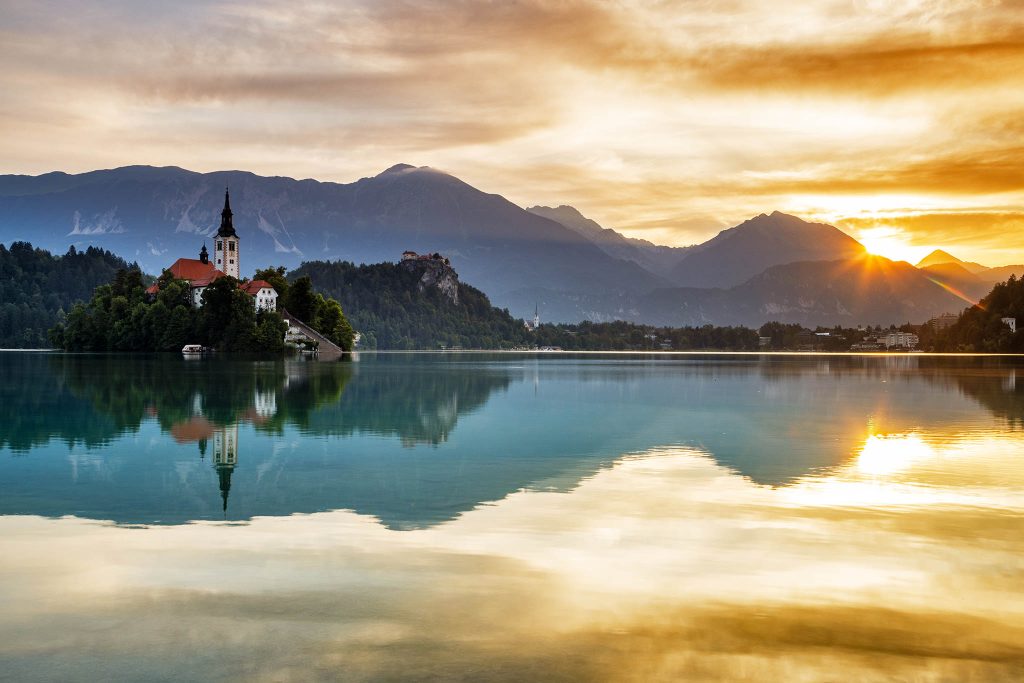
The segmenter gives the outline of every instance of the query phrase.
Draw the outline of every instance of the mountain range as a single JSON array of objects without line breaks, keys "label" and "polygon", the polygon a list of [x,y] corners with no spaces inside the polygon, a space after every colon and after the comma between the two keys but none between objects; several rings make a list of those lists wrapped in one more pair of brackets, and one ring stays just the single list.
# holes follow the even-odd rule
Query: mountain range
[{"label": "mountain range", "polygon": [[978,300],[988,293],[996,283],[1006,281],[1012,274],[1019,278],[1024,272],[1024,264],[1003,266],[992,268],[976,263],[963,261],[943,250],[936,250],[917,263],[917,267],[931,280],[948,289],[952,288],[973,300]]},{"label": "mountain range", "polygon": [[671,325],[712,323],[758,325],[770,319],[816,325],[921,322],[934,315],[963,309],[965,298],[979,298],[991,285],[992,278],[1005,279],[1014,268],[990,269],[937,252],[917,266],[868,255],[861,244],[835,227],[776,212],[756,216],[698,245],[674,248],[624,236],[587,218],[571,206],[523,208],[435,169],[401,164],[349,184],[259,176],[242,170],[199,173],[175,167],[134,166],[76,174],[56,172],[37,176],[0,176],[0,241],[26,240],[55,251],[91,244],[107,248],[155,274],[181,256],[194,256],[216,231],[225,188],[230,189],[235,225],[242,240],[241,264],[243,276],[267,265],[297,266],[311,260],[343,260],[361,264],[398,260],[403,251],[440,252],[448,256],[461,277],[517,316],[531,316],[537,306],[544,321],[623,320]]}]

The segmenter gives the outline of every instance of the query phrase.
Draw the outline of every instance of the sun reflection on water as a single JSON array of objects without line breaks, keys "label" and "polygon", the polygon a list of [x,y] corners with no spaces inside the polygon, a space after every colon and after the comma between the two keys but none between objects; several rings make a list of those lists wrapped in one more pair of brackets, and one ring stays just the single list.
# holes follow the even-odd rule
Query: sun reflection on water
[{"label": "sun reflection on water", "polygon": [[918,462],[934,457],[935,450],[916,433],[903,434],[882,435],[870,434],[856,459],[856,468],[860,473],[876,477],[883,477],[906,470]]}]

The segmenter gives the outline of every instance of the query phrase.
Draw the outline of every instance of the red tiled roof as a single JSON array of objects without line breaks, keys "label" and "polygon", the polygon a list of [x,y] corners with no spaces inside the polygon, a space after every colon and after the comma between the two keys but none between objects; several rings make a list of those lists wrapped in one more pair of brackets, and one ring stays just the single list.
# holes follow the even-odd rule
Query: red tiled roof
[{"label": "red tiled roof", "polygon": [[259,291],[260,289],[265,288],[273,289],[273,286],[269,283],[263,280],[255,280],[241,286],[241,289],[251,296],[255,296]]},{"label": "red tiled roof", "polygon": [[168,268],[176,279],[182,279],[192,281],[206,278],[215,279],[214,274],[219,272],[211,262],[204,263],[197,259],[180,258]]},{"label": "red tiled roof", "polygon": [[193,280],[190,283],[193,288],[198,287],[203,287],[207,286],[217,279],[226,275],[226,274],[221,271],[215,269],[211,275]]},{"label": "red tiled roof", "polygon": [[[210,262],[204,263],[197,259],[178,258],[168,269],[174,278],[188,281],[193,288],[207,286],[217,279],[226,275],[222,271],[218,270]],[[149,294],[155,294],[159,292],[159,283],[155,283],[145,291]]]}]

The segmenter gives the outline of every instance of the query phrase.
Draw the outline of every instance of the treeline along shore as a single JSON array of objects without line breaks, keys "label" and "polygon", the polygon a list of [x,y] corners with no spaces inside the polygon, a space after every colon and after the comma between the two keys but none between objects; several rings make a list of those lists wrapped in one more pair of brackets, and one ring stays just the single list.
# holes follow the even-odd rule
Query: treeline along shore
[{"label": "treeline along shore", "polygon": [[[899,331],[917,335],[919,351],[1024,353],[1024,335],[1006,323],[1007,319],[1024,320],[1024,282],[1012,276],[941,329],[926,324],[817,328],[807,329],[796,323],[769,322],[757,329],[740,326],[661,327],[620,321],[530,325],[491,304],[485,293],[459,280],[454,270],[426,261],[357,265],[347,262],[308,262],[288,273],[284,267],[259,269],[254,278],[271,283],[279,294],[278,307],[305,321],[345,351],[356,349],[356,331],[361,335],[358,349],[396,350],[557,348],[566,350],[651,351],[724,350],[733,351],[782,350],[847,351],[886,333]],[[24,242],[0,248],[0,348],[53,348],[87,351],[179,351],[184,344],[196,343],[226,351],[283,352],[286,324],[277,311],[258,311],[233,277],[220,278],[203,292],[203,306],[192,305],[188,286],[165,273],[156,278],[142,274],[136,265],[95,246],[57,256]],[[154,281],[160,285],[155,295],[146,291]]]}]

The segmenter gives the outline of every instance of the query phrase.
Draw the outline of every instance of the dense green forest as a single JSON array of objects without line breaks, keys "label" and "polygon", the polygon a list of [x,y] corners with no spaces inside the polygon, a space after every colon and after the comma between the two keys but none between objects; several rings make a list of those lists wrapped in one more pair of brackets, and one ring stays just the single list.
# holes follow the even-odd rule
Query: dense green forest
[{"label": "dense green forest", "polygon": [[305,262],[288,275],[289,279],[309,277],[317,289],[338,300],[354,328],[362,334],[361,347],[372,349],[433,349],[448,347],[502,349],[531,346],[534,341],[521,320],[515,319],[505,310],[495,308],[481,291],[463,283],[458,284],[458,303],[453,302],[436,288],[418,289],[418,274],[393,263],[356,266],[350,262]]},{"label": "dense green forest", "polygon": [[[742,327],[667,328],[621,322],[542,325],[533,333],[505,310],[495,308],[480,290],[459,282],[457,304],[436,287],[419,287],[419,273],[392,263],[356,266],[348,262],[308,262],[288,274],[283,267],[258,270],[255,278],[269,281],[279,293],[279,304],[346,349],[353,348],[353,328],[362,332],[362,348],[398,349],[559,347],[568,350],[758,350],[758,336],[769,337],[768,349],[802,348],[803,327],[793,324],[769,323],[757,331]],[[161,275],[161,290],[155,299],[144,294],[145,279],[138,269],[110,252],[93,247],[56,256],[22,241],[0,248],[0,348],[37,348],[53,345],[70,350],[177,350],[187,343],[199,343],[227,350],[279,351],[282,322],[277,314],[256,314],[247,295],[239,291],[234,280],[227,278],[207,290],[207,305],[197,310],[190,305],[187,284]],[[937,332],[926,326],[901,326],[919,332],[921,349],[939,351],[1024,352],[1024,333],[1013,333],[1001,318],[1012,317],[1024,325],[1024,281],[1013,278],[996,286],[978,305],[966,309],[954,326]],[[872,329],[834,329],[831,336],[815,342],[824,350],[846,350]]]},{"label": "dense green forest", "polygon": [[230,351],[255,351],[278,352],[282,350],[286,324],[276,312],[257,312],[249,295],[239,289],[237,281],[229,277],[222,277],[210,284],[203,293],[203,306],[197,309],[191,305],[191,290],[187,282],[173,279],[167,272],[159,279],[160,290],[155,297],[147,295],[141,273],[134,269],[118,271],[112,283],[98,286],[89,302],[75,304],[63,322],[59,322],[50,332],[51,341],[59,348],[76,351],[178,351],[186,344],[195,343]]},{"label": "dense green forest", "polygon": [[50,346],[46,332],[57,323],[76,301],[88,301],[97,286],[109,282],[119,270],[135,267],[110,252],[94,247],[79,251],[72,246],[64,256],[55,256],[26,242],[13,242],[9,249],[0,243],[0,348],[38,348]]},{"label": "dense green forest", "polygon": [[[1011,276],[1008,281],[995,285],[991,292],[976,305],[964,310],[956,323],[947,329],[928,334],[927,347],[934,351],[956,352],[1024,353],[1024,280]],[[1002,318],[1015,318],[1019,327],[1017,332],[1013,332],[1008,325],[1002,322]],[[922,334],[922,342],[927,341]]]},{"label": "dense green forest", "polygon": [[622,322],[566,324],[544,324],[535,332],[528,331],[522,320],[514,318],[505,310],[493,307],[484,293],[462,282],[458,286],[458,304],[436,288],[419,289],[419,273],[392,263],[356,266],[347,262],[308,262],[289,274],[288,278],[309,277],[317,288],[337,298],[356,329],[363,335],[361,346],[365,348],[395,349],[477,348],[496,349],[529,348],[536,346],[559,347],[568,350],[659,350],[663,349],[758,350],[758,333],[747,328],[733,327],[665,328]]},{"label": "dense green forest", "polygon": [[[278,353],[284,350],[284,336],[287,325],[276,311],[256,311],[251,297],[238,287],[238,281],[230,277],[220,277],[205,289],[202,296],[203,305],[198,308],[191,305],[191,291],[187,282],[174,279],[167,270],[158,280],[160,287],[155,297],[146,293],[141,273],[136,269],[118,271],[111,283],[97,287],[89,303],[79,303],[49,332],[53,344],[66,350],[87,351],[178,351],[186,344],[200,344],[221,350]],[[345,350],[352,349],[352,329],[337,302],[314,292],[308,278],[301,278],[289,286],[283,284],[279,301]],[[279,271],[265,271],[268,277],[280,276]]]}]

